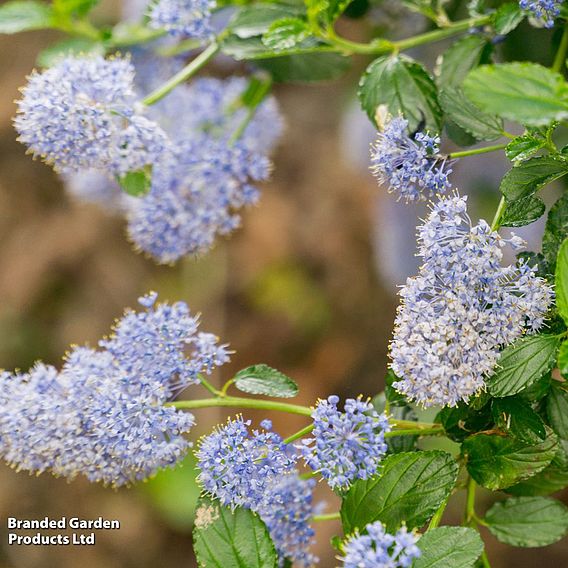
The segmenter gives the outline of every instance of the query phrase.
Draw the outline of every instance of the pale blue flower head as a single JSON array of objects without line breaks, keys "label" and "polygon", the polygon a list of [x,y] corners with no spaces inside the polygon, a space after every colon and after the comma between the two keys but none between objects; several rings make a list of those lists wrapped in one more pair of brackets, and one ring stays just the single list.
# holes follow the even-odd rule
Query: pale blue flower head
[{"label": "pale blue flower head", "polygon": [[143,115],[141,105],[137,104],[133,88],[134,70],[129,60],[120,58],[106,59],[100,56],[67,57],[45,71],[32,73],[27,84],[22,90],[23,97],[18,103],[18,113],[14,121],[21,142],[28,146],[31,153],[44,159],[59,171],[76,171],[84,169],[100,169],[114,175],[122,175],[129,171],[138,170],[155,162],[167,149],[168,141],[164,132],[157,124]]},{"label": "pale blue flower head", "polygon": [[402,527],[394,534],[387,533],[384,526],[379,520],[365,527],[366,534],[361,535],[356,533],[349,537],[342,547],[343,555],[343,568],[408,568],[412,566],[414,560],[420,556],[421,552],[417,545],[418,535],[407,531],[406,527]]},{"label": "pale blue flower head", "polygon": [[549,28],[553,28],[555,19],[560,15],[560,13],[563,0],[519,0],[520,8],[528,12],[533,20],[542,27]]},{"label": "pale blue flower head", "polygon": [[172,35],[198,39],[207,39],[213,34],[213,28],[211,24],[211,10],[215,8],[216,4],[215,0],[155,0],[150,4],[149,11],[149,26],[156,29],[163,29],[167,31]]},{"label": "pale blue flower head", "polygon": [[391,429],[385,414],[378,414],[370,402],[359,399],[346,399],[343,412],[337,408],[339,397],[331,396],[326,400],[320,400],[312,413],[314,426],[312,438],[306,440],[299,448],[307,465],[322,475],[333,489],[346,490],[356,479],[367,479],[377,473],[382,459],[388,449],[383,435]]}]

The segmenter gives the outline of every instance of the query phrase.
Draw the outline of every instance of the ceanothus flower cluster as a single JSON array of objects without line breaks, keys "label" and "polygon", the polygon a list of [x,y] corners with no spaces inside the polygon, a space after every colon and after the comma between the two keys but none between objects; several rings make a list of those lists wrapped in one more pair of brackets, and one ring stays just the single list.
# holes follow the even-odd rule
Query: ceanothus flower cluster
[{"label": "ceanothus flower cluster", "polygon": [[118,486],[145,479],[161,468],[174,465],[184,457],[191,444],[184,436],[194,424],[193,415],[165,405],[182,387],[199,382],[199,373],[209,374],[215,365],[220,365],[228,360],[228,352],[209,334],[197,333],[198,320],[191,316],[185,303],[153,305],[157,295],[153,294],[140,299],[147,311],[136,313],[130,310],[117,323],[114,337],[101,342],[102,350],[75,346],[67,355],[61,371],[39,362],[26,374],[3,373],[0,377],[0,455],[16,469],[39,473],[50,470],[54,475],[70,478],[82,474],[91,481]]},{"label": "ceanothus flower cluster", "polygon": [[316,560],[309,552],[314,533],[309,523],[313,515],[312,496],[315,480],[303,480],[297,475],[296,465],[298,456],[288,447],[277,433],[271,431],[272,425],[268,419],[261,422],[261,430],[249,430],[250,422],[238,417],[201,439],[197,453],[199,471],[198,480],[205,491],[225,505],[232,507],[241,506],[256,512],[265,523],[279,553],[281,566],[288,557],[303,566],[311,566]]},{"label": "ceanothus flower cluster", "polygon": [[28,146],[31,153],[44,159],[58,171],[65,172],[96,168],[119,176],[131,171],[139,170],[156,162],[168,148],[168,137],[157,124],[144,115],[134,93],[134,68],[128,60],[121,58],[105,59],[100,56],[66,57],[45,72],[32,72],[27,85],[22,90],[23,97],[18,103],[18,113],[14,122],[21,142]]},{"label": "ceanothus flower cluster", "polygon": [[408,121],[401,116],[396,117],[388,117],[379,133],[371,153],[371,170],[381,184],[388,186],[390,192],[397,194],[398,198],[408,202],[423,201],[447,192],[451,187],[448,177],[452,170],[448,167],[445,159],[439,156],[439,150],[440,138],[420,131],[411,138],[408,133]]},{"label": "ceanothus flower cluster", "polygon": [[312,438],[304,440],[303,445],[299,448],[307,465],[315,471],[319,472],[333,489],[346,490],[356,479],[367,479],[377,473],[382,459],[388,450],[384,435],[390,428],[386,415],[377,413],[370,402],[359,399],[346,399],[343,413],[337,407],[340,398],[332,394],[327,400],[319,401],[312,414],[314,428]]},{"label": "ceanothus flower cluster", "polygon": [[362,535],[355,533],[343,544],[342,549],[344,555],[341,559],[345,568],[407,568],[411,567],[415,559],[421,556],[421,552],[416,544],[418,537],[415,533],[407,531],[406,527],[400,528],[394,535],[386,532],[385,526],[379,521],[367,525],[365,529],[367,534]]},{"label": "ceanothus flower cluster", "polygon": [[211,36],[213,32],[213,28],[211,24],[211,12],[216,6],[215,0],[156,0],[149,6],[149,26],[155,29],[164,29],[172,35],[198,39],[206,39]]},{"label": "ceanothus flower cluster", "polygon": [[461,400],[466,401],[484,386],[484,377],[492,372],[502,347],[508,345],[523,335],[540,329],[554,294],[544,279],[537,277],[531,267],[521,261],[518,265],[502,266],[503,248],[508,244],[516,249],[525,243],[517,236],[506,241],[483,220],[474,226],[467,214],[466,197],[455,196],[439,200],[418,232],[419,254],[424,261],[417,276],[409,278],[400,293],[402,300],[396,317],[394,335],[390,350],[391,368],[401,380],[394,383],[394,387],[409,398],[425,406],[442,405],[454,406]]},{"label": "ceanothus flower cluster", "polygon": [[554,20],[560,15],[561,7],[563,0],[519,0],[519,4],[520,8],[530,13],[533,19],[545,28],[552,28],[554,25]]}]

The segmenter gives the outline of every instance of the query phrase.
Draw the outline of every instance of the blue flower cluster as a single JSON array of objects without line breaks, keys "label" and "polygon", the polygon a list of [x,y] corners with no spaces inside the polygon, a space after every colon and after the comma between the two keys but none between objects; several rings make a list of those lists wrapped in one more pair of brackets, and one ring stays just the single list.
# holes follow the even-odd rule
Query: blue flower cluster
[{"label": "blue flower cluster", "polygon": [[[72,478],[81,473],[91,481],[120,486],[146,478],[161,468],[174,465],[183,458],[191,444],[184,436],[194,424],[193,415],[165,405],[180,388],[199,382],[199,373],[210,373],[213,367],[228,361],[228,352],[209,334],[197,334],[198,323],[183,302],[152,306],[157,297],[153,294],[140,299],[147,311],[139,313],[129,311],[117,322],[114,336],[101,342],[102,350],[75,346],[68,354],[61,370],[39,363],[26,374],[3,373],[0,377],[0,455],[16,469],[39,473],[49,470],[55,475]],[[188,348],[192,350],[191,357],[184,354]]]},{"label": "blue flower cluster", "polygon": [[421,552],[416,543],[419,537],[414,533],[408,532],[406,527],[402,527],[394,535],[386,532],[385,528],[379,520],[366,526],[365,529],[367,534],[361,535],[355,533],[342,546],[344,556],[342,558],[344,568],[408,568],[412,566],[414,560],[420,556]]},{"label": "blue flower cluster", "polygon": [[27,145],[34,156],[39,156],[62,172],[94,168],[120,175],[151,165],[162,157],[168,146],[167,136],[159,126],[143,114],[143,109],[137,102],[134,90],[134,68],[128,60],[119,58],[105,60],[102,56],[67,57],[42,73],[32,72],[27,85],[22,89],[22,98],[18,103],[18,113],[14,121],[21,142]]},{"label": "blue flower cluster", "polygon": [[377,473],[381,461],[387,450],[384,434],[391,430],[386,415],[378,414],[370,402],[359,399],[346,399],[343,413],[336,407],[340,399],[334,395],[325,400],[320,400],[312,414],[314,427],[313,438],[304,440],[300,450],[307,465],[322,475],[333,489],[346,490],[356,479],[366,479]]},{"label": "blue flower cluster", "polygon": [[390,351],[392,371],[402,379],[393,385],[399,392],[425,406],[440,405],[454,406],[461,400],[466,401],[484,386],[484,377],[493,370],[501,349],[526,333],[538,330],[552,301],[553,291],[526,263],[502,267],[503,247],[508,244],[517,249],[525,243],[517,236],[506,241],[483,220],[473,226],[467,214],[466,197],[455,196],[439,200],[418,232],[419,254],[423,263],[417,276],[408,279],[401,291],[402,303],[398,310]]},{"label": "blue flower cluster", "polygon": [[554,20],[560,15],[561,7],[563,0],[519,0],[519,4],[522,9],[528,11],[535,20],[541,25],[546,28],[552,28],[554,25]]},{"label": "blue flower cluster", "polygon": [[149,11],[149,26],[156,29],[165,29],[172,35],[200,39],[206,39],[213,34],[213,29],[211,23],[211,10],[215,8],[216,4],[215,0],[157,0],[150,4]]},{"label": "blue flower cluster", "polygon": [[[254,183],[268,179],[271,165],[267,156],[281,134],[283,125],[275,99],[271,97],[262,102],[237,142],[232,142],[231,137],[247,117],[249,110],[239,101],[247,86],[247,79],[234,77],[224,81],[210,78],[198,79],[191,84],[180,86],[148,111],[150,116],[166,132],[170,142],[169,149],[154,161],[151,190],[147,195],[136,199],[125,196],[114,181],[108,180],[104,174],[91,170],[66,176],[67,189],[76,197],[123,211],[128,219],[128,236],[137,248],[164,264],[172,263],[184,256],[204,253],[212,247],[217,236],[227,235],[240,225],[239,209],[257,203],[260,194]],[[137,63],[138,91],[142,95],[156,86],[153,58],[143,53],[137,53],[133,60]]]},{"label": "blue flower cluster", "polygon": [[312,499],[314,480],[303,480],[298,476],[296,468],[297,456],[292,448],[288,447],[277,433],[271,431],[272,425],[268,419],[261,423],[262,430],[249,430],[250,422],[238,417],[201,439],[197,453],[199,473],[198,480],[205,490],[224,505],[233,507],[240,506],[254,510],[266,524],[283,563],[286,557],[303,566],[311,566],[316,560],[308,551],[313,539],[313,531],[309,524],[313,514]]},{"label": "blue flower cluster", "polygon": [[408,121],[401,116],[388,118],[379,132],[377,140],[371,151],[371,170],[381,184],[388,186],[390,192],[396,193],[399,199],[409,202],[425,200],[447,192],[451,187],[448,177],[452,170],[448,167],[445,159],[439,156],[439,137],[419,132],[412,138],[408,135]]}]

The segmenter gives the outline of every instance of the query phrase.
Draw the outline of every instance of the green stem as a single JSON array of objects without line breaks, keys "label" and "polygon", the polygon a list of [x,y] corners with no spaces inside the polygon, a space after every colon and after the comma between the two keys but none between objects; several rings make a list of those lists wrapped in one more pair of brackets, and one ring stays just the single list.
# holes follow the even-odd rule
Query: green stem
[{"label": "green stem", "polygon": [[492,152],[505,149],[509,143],[504,143],[502,144],[498,144],[475,149],[468,150],[450,153],[448,156],[450,159],[459,158],[476,155]]},{"label": "green stem", "polygon": [[293,434],[284,440],[284,444],[289,444],[303,437],[308,434],[312,431],[314,427],[313,423]]},{"label": "green stem", "polygon": [[434,529],[434,528],[438,527],[442,519],[445,510],[449,501],[450,496],[448,496],[442,503],[432,518],[428,526],[428,530]]},{"label": "green stem", "polygon": [[391,421],[391,426],[402,429],[411,429],[428,430],[434,428],[441,428],[440,424],[429,423],[425,422],[416,422],[405,420],[401,420],[395,419]]},{"label": "green stem", "polygon": [[391,431],[384,434],[386,438],[390,437],[405,436],[416,435],[420,436],[435,435],[440,435],[444,434],[444,428],[441,426],[436,426],[431,428],[423,428],[391,430]]},{"label": "green stem", "polygon": [[194,409],[214,407],[225,407],[248,408],[279,411],[306,416],[311,416],[313,410],[307,407],[280,402],[260,399],[251,399],[240,397],[220,397],[207,399],[175,401],[167,404],[179,409]]},{"label": "green stem", "polygon": [[331,520],[339,520],[341,519],[340,512],[334,512],[336,513],[321,514],[312,516],[311,520],[314,522],[326,521]]},{"label": "green stem", "polygon": [[471,525],[475,520],[475,503],[476,483],[471,476],[468,481],[467,487],[466,506],[464,517],[464,525]]},{"label": "green stem", "polygon": [[497,231],[500,227],[501,219],[505,210],[506,204],[505,198],[506,197],[502,196],[498,205],[495,215],[491,224],[491,231]]},{"label": "green stem", "polygon": [[557,51],[551,69],[556,72],[561,72],[565,65],[568,48],[568,24],[564,27],[564,31]]},{"label": "green stem", "polygon": [[142,102],[148,106],[157,102],[163,98],[177,86],[185,81],[194,75],[212,59],[216,56],[220,49],[219,41],[214,41],[202,52],[180,71],[169,80],[153,92],[148,95]]},{"label": "green stem", "polygon": [[217,396],[221,396],[221,391],[220,391],[213,386],[204,376],[200,374],[199,376],[199,380],[202,385],[210,392],[214,395]]},{"label": "green stem", "polygon": [[487,554],[485,550],[483,550],[483,551],[480,558],[482,564],[484,568],[491,568],[491,565],[488,558]]}]

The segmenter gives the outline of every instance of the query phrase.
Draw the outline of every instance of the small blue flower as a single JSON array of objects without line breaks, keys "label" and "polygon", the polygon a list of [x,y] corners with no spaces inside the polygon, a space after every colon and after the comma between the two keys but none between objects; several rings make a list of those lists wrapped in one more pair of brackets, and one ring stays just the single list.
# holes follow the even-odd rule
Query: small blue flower
[{"label": "small blue flower", "polygon": [[275,480],[294,472],[296,457],[288,451],[281,437],[276,433],[265,430],[249,430],[250,422],[239,417],[234,420],[229,419],[225,425],[201,439],[197,453],[199,473],[198,480],[206,492],[219,499],[222,504],[233,507],[240,506],[256,511],[268,494],[269,488]]},{"label": "small blue flower", "polygon": [[400,293],[402,301],[397,313],[393,340],[390,347],[391,369],[402,379],[392,385],[401,393],[424,406],[441,405],[455,406],[460,401],[466,401],[484,387],[484,377],[489,375],[495,367],[501,348],[510,344],[527,332],[534,332],[540,328],[553,297],[552,288],[525,263],[514,266],[502,266],[503,249],[507,244],[517,250],[524,242],[516,236],[506,241],[483,220],[473,226],[467,214],[466,198],[455,196],[443,199],[433,205],[431,213],[418,231],[419,255],[423,261],[417,276],[408,279]]},{"label": "small blue flower", "polygon": [[384,435],[390,428],[387,417],[383,414],[379,415],[369,402],[358,399],[347,399],[343,413],[336,407],[340,399],[336,396],[331,396],[326,400],[320,400],[312,414],[314,424],[313,437],[304,441],[304,445],[299,448],[303,455],[307,465],[322,475],[333,489],[346,490],[356,479],[367,479],[377,473],[381,461],[387,450]]},{"label": "small blue flower", "polygon": [[342,547],[343,555],[342,559],[344,568],[408,568],[412,566],[414,560],[422,555],[417,545],[418,535],[407,531],[406,527],[402,527],[394,535],[386,532],[385,528],[379,520],[365,527],[366,534],[361,535],[357,533],[348,538]]},{"label": "small blue flower", "polygon": [[552,28],[554,25],[554,21],[560,14],[562,4],[564,0],[520,0],[519,3],[520,8],[529,12],[532,17],[537,23],[546,28]]},{"label": "small blue flower", "polygon": [[156,123],[143,116],[141,107],[137,103],[133,88],[134,69],[128,60],[119,58],[106,60],[100,56],[65,58],[49,69],[41,73],[32,73],[26,86],[22,89],[23,97],[18,103],[18,114],[14,121],[21,142],[27,145],[33,154],[42,158],[60,172],[77,171],[87,169],[99,169],[115,175],[122,175],[129,171],[138,170],[155,162],[166,150],[169,144],[166,135]]},{"label": "small blue flower", "polygon": [[447,192],[451,187],[448,177],[452,170],[447,166],[445,159],[439,156],[439,137],[420,132],[411,138],[407,131],[409,122],[401,116],[386,119],[383,129],[379,133],[371,154],[371,170],[381,184],[388,186],[390,192],[396,193],[399,198],[408,202],[425,200]]},{"label": "small blue flower", "polygon": [[215,0],[156,0],[150,5],[149,12],[149,26],[156,29],[165,29],[171,34],[177,36],[183,36],[188,38],[205,39],[209,38],[213,34],[213,29],[211,23],[211,10],[215,8],[216,4]]}]

